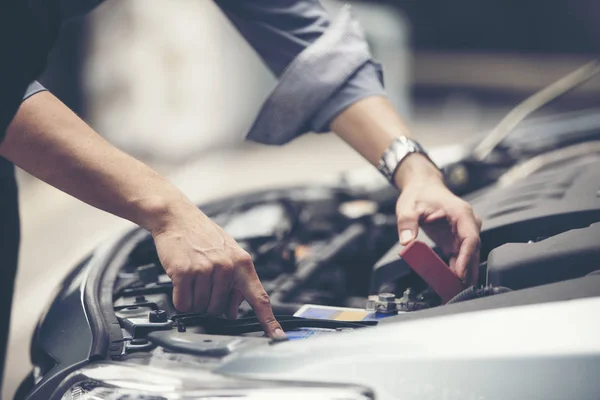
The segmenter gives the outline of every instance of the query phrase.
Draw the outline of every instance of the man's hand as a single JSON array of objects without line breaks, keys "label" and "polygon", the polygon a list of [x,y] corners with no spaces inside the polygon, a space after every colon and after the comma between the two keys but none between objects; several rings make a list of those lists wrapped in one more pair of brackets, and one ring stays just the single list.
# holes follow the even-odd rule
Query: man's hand
[{"label": "man's hand", "polygon": [[460,279],[469,284],[475,284],[478,279],[480,237],[481,219],[475,215],[469,204],[457,197],[446,188],[442,182],[431,181],[419,182],[415,181],[405,186],[397,202],[396,210],[397,214],[399,236],[401,244],[406,245],[416,238],[420,225],[431,239],[435,242],[450,259],[450,267]]},{"label": "man's hand", "polygon": [[[451,258],[450,266],[458,276],[466,282],[471,283],[476,282],[478,270],[481,220],[475,215],[468,204],[450,192],[445,186],[440,172],[423,155],[411,154],[403,161],[394,176],[396,185],[402,192],[397,204],[398,225],[401,244],[406,244],[415,239],[420,224],[425,231],[446,253]],[[388,100],[382,97],[368,97],[353,104],[332,121],[331,127],[333,131],[375,166],[386,149],[395,138],[401,135],[410,136],[409,130]]]},{"label": "man's hand", "polygon": [[395,176],[396,185],[401,189],[401,194],[397,202],[396,208],[400,243],[406,245],[417,237],[419,224],[431,239],[435,242],[450,259],[450,267],[463,282],[473,285],[478,281],[481,219],[475,215],[470,205],[453,194],[444,184],[441,173],[423,156],[418,154],[414,154],[407,157],[400,166]]},{"label": "man's hand", "polygon": [[0,144],[0,154],[35,176],[89,204],[129,220],[152,232],[160,259],[174,284],[174,304],[181,311],[195,311],[218,315],[225,312],[233,319],[241,302],[246,299],[254,309],[266,333],[272,337],[284,334],[274,317],[268,297],[257,276],[250,256],[239,247],[236,242],[192,204],[178,189],[147,166],[110,145],[50,93],[42,91],[24,101],[8,129],[5,140]]},{"label": "man's hand", "polygon": [[250,255],[239,246],[225,231],[197,209],[193,207],[175,215],[168,216],[164,225],[152,232],[160,260],[167,274],[172,280],[174,286],[173,295],[174,306],[180,311],[205,313],[217,316],[224,313],[231,319],[236,319],[240,305],[245,299],[252,306],[265,332],[271,337],[285,336],[271,309],[269,297],[259,280]]}]

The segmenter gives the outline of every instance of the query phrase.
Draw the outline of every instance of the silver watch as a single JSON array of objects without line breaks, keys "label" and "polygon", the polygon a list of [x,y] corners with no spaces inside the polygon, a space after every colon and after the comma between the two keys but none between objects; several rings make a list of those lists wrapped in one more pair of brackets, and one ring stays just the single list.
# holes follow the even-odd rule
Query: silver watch
[{"label": "silver watch", "polygon": [[431,159],[419,143],[405,136],[401,136],[394,140],[383,154],[379,162],[378,169],[393,185],[395,185],[394,176],[401,164],[407,156],[413,153],[418,153],[424,155],[439,171],[439,168]]}]

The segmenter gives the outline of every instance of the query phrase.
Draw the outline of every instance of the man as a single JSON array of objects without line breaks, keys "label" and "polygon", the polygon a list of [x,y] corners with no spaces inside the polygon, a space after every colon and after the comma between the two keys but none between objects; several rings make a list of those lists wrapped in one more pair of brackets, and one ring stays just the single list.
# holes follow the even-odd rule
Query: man
[{"label": "man", "polygon": [[[284,335],[272,312],[267,295],[258,279],[249,255],[226,233],[199,210],[176,188],[148,167],[110,145],[39,84],[28,85],[43,69],[46,56],[63,21],[96,5],[96,0],[4,0],[0,13],[0,50],[2,57],[0,80],[0,179],[0,261],[4,277],[1,281],[0,360],[4,360],[9,317],[19,238],[16,188],[12,163],[54,186],[94,206],[129,220],[149,230],[154,238],[161,262],[174,284],[173,300],[177,309],[235,317],[240,302],[248,300],[269,337]],[[408,130],[385,97],[378,65],[373,62],[361,31],[346,8],[333,24],[316,0],[218,0],[217,3],[279,78],[280,82],[266,102],[248,136],[252,140],[269,144],[283,144],[306,131],[325,132],[331,130],[382,171],[401,192],[397,205],[399,238],[404,245],[415,239],[420,224],[451,258],[451,267],[462,280],[474,280],[477,271],[480,222],[467,203],[456,197],[444,186],[441,173],[416,143],[407,138]]]}]

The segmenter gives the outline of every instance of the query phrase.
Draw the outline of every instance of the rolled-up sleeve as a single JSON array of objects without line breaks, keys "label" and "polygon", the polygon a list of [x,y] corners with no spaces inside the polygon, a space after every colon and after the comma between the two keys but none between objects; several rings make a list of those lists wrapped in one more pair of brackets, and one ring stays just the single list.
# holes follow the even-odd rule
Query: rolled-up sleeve
[{"label": "rolled-up sleeve", "polygon": [[345,109],[354,103],[366,97],[385,94],[381,66],[373,60],[361,27],[353,17],[349,6],[345,6],[335,20],[330,21],[328,14],[316,0],[256,0],[250,1],[228,0],[216,0],[219,6],[279,79],[278,84],[264,104],[247,136],[251,140],[268,144],[283,144],[308,131],[319,132],[328,131],[330,122]]},{"label": "rolled-up sleeve", "polygon": [[47,90],[44,86],[37,81],[32,82],[27,88],[23,97],[22,100],[23,101],[36,94]]}]

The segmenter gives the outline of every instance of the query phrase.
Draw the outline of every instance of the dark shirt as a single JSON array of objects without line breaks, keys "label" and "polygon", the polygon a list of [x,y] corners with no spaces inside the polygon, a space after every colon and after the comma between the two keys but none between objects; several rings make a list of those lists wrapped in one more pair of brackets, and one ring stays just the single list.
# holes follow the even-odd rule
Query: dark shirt
[{"label": "dark shirt", "polygon": [[[6,129],[16,112],[27,87],[43,70],[47,54],[52,44],[54,36],[49,25],[39,22],[23,0],[3,0],[0,10],[0,78],[0,143],[3,139]],[[0,383],[2,378],[9,324],[20,236],[18,208],[17,186],[15,181],[13,164],[0,156],[0,322]]]},{"label": "dark shirt", "polygon": [[[317,0],[215,0],[217,4],[279,79],[279,83],[265,103],[248,135],[248,139],[268,144],[282,144],[307,131],[326,132],[331,120],[347,107],[365,97],[384,94],[380,67],[372,59],[361,28],[353,19],[348,8],[344,8],[339,17],[332,22]],[[71,17],[85,13],[95,7],[102,0],[0,0],[0,142],[22,99],[43,89],[37,84],[29,86],[43,70],[47,55],[56,38],[61,24]],[[17,191],[12,163],[0,157],[0,265],[2,275],[0,279],[0,378],[2,377],[19,243],[19,225]]]},{"label": "dark shirt", "polygon": [[6,344],[8,340],[8,331],[9,325],[14,283],[16,272],[19,241],[19,220],[17,198],[17,188],[14,176],[13,165],[0,156],[0,210],[5,210],[0,212],[0,266],[1,272],[0,285],[0,374],[3,374],[3,365],[6,354]]}]

